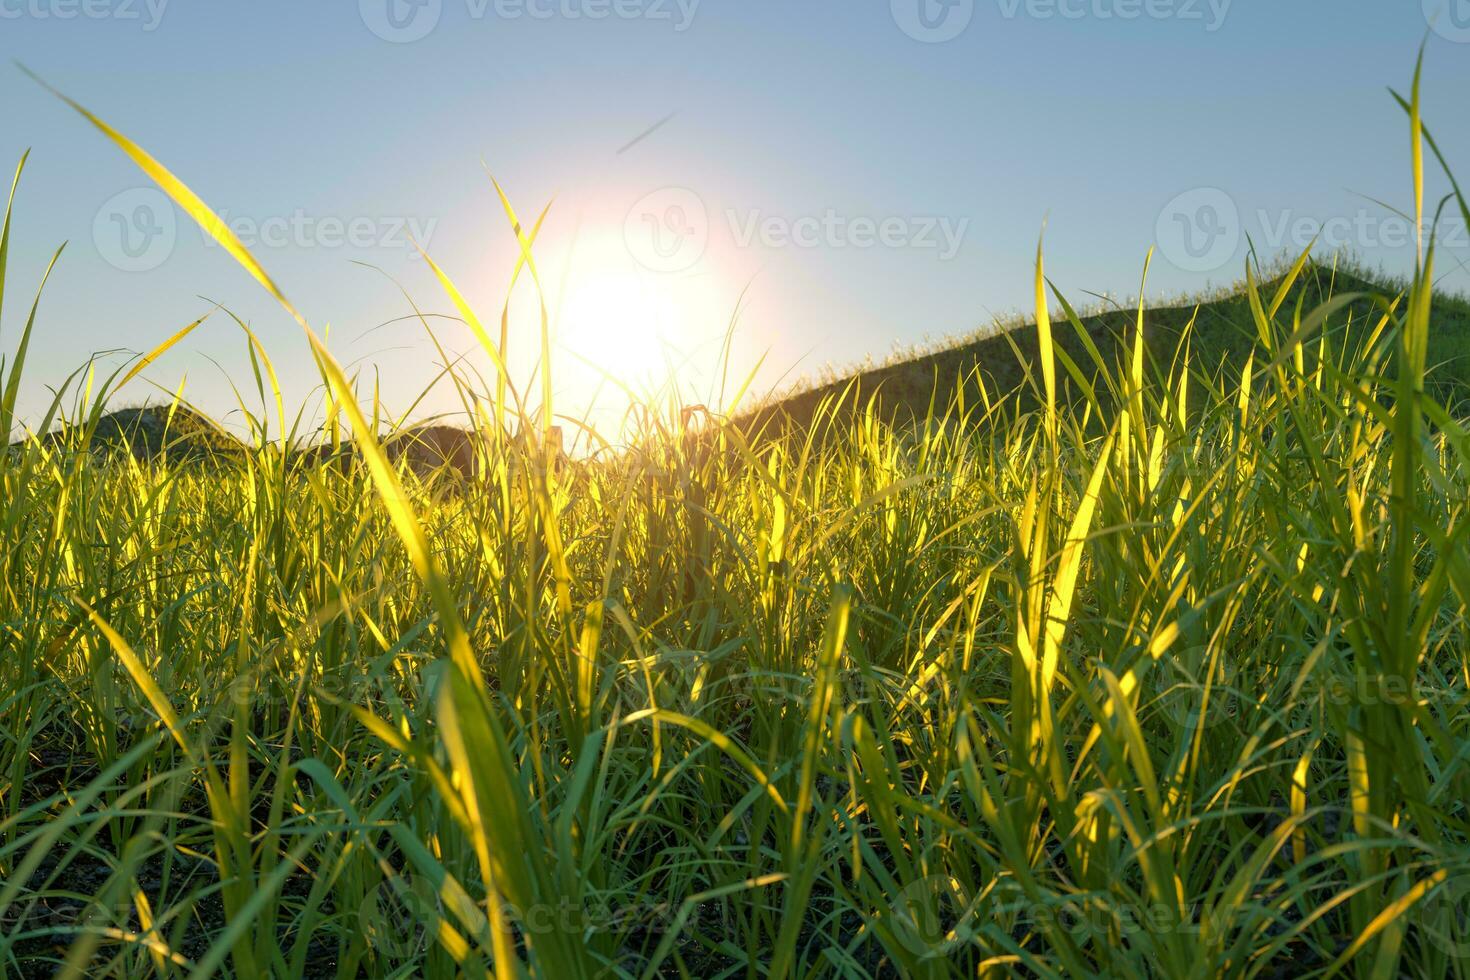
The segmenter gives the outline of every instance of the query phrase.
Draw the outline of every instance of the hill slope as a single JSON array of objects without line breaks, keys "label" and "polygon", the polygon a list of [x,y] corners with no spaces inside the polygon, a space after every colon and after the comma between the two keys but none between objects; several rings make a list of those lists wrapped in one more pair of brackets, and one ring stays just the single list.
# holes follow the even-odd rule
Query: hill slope
[{"label": "hill slope", "polygon": [[[923,416],[931,401],[945,405],[963,379],[968,399],[979,400],[981,379],[990,398],[1016,391],[1025,403],[1035,402],[1025,366],[1038,363],[1038,336],[1035,321],[890,364],[842,376],[772,400],[749,413],[748,418],[757,424],[778,419],[804,425],[823,402],[846,394],[844,405],[865,405],[872,400],[879,415],[894,422]],[[1191,324],[1192,369],[1212,375],[1222,367],[1238,373],[1257,341],[1247,285],[1243,284],[1196,301],[1145,309],[1144,338],[1153,363],[1174,355],[1181,334]],[[1456,296],[1437,296],[1429,360],[1437,395],[1443,398],[1470,386],[1470,302]],[[1289,318],[1300,302],[1303,316],[1330,299],[1358,292],[1397,297],[1403,286],[1359,269],[1332,269],[1315,264],[1304,271],[1277,316]],[[1081,315],[1078,320],[1106,364],[1126,363],[1138,319],[1137,309],[1114,308]],[[1360,342],[1378,321],[1376,309],[1368,299],[1359,299],[1330,318],[1327,331],[1337,341]],[[1058,310],[1052,310],[1054,343],[1091,383],[1098,374],[1092,356],[1074,326]],[[1075,398],[1079,389],[1067,371],[1057,368],[1059,398]],[[1258,288],[1264,304],[1270,303],[1285,276],[1276,276]]]}]

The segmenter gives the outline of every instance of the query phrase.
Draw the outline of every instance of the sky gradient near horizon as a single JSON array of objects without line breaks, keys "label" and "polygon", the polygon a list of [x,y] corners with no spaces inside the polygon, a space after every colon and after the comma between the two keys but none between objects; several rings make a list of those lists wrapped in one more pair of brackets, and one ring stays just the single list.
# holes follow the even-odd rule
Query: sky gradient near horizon
[{"label": "sky gradient near horizon", "polygon": [[[1048,275],[1076,302],[1137,295],[1147,250],[1158,247],[1145,294],[1160,299],[1239,279],[1250,241],[1266,259],[1300,249],[1314,235],[1394,274],[1413,267],[1412,227],[1390,208],[1410,209],[1408,125],[1387,88],[1407,91],[1418,45],[1427,38],[1425,117],[1447,157],[1470,180],[1470,137],[1462,102],[1470,86],[1470,0],[812,0],[797,4],[724,0],[267,0],[230,6],[161,0],[0,0],[0,158],[33,151],[16,203],[0,348],[9,357],[51,251],[69,241],[41,304],[19,409],[33,423],[56,385],[97,350],[145,351],[220,302],[250,324],[277,362],[289,408],[311,400],[318,378],[298,329],[229,258],[159,196],[119,152],[12,63],[18,61],[149,149],[228,220],[312,323],[394,413],[408,411],[441,362],[405,292],[455,355],[474,346],[412,244],[417,240],[457,282],[487,323],[497,323],[517,249],[486,172],[494,175],[527,221],[554,200],[537,252],[556,333],[558,408],[578,415],[605,374],[632,385],[673,372],[692,402],[713,391],[724,327],[740,305],[732,365],[738,375],[766,354],[757,389],[977,329],[1030,306],[1035,242],[1045,225]],[[187,397],[228,424],[236,403],[231,387],[253,388],[242,332],[216,314],[123,396],[132,404],[188,381]],[[513,303],[512,362],[523,381],[540,349],[534,302],[523,287]],[[1441,237],[1443,286],[1470,292],[1470,232],[1456,218]],[[453,391],[442,384],[412,411],[418,417],[455,409]],[[1448,188],[1431,161],[1431,202]],[[613,415],[620,399],[605,387],[598,404]]]}]

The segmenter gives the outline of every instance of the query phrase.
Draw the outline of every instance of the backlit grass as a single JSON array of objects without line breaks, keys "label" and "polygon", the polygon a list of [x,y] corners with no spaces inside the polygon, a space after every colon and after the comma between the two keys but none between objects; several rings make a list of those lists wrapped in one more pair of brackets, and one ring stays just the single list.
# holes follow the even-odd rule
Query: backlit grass
[{"label": "backlit grass", "polygon": [[[268,354],[251,335],[252,440],[212,461],[91,454],[91,431],[131,376],[73,377],[50,416],[0,462],[0,975],[155,976],[772,976],[1463,976],[1470,961],[1466,600],[1470,600],[1470,440],[1424,384],[1435,314],[1433,247],[1400,293],[1355,296],[1305,261],[1267,286],[1251,278],[1241,306],[1254,339],[1243,363],[1196,356],[1206,325],[1182,324],[1163,351],[1140,312],[1117,359],[1100,352],[1038,268],[1036,345],[1013,387],[949,381],[914,424],[893,424],[869,394],[832,393],[790,426],[769,415],[730,423],[730,405],[652,407],[640,439],[590,460],[564,460],[551,445],[550,378],[519,386],[500,372],[508,333],[493,316],[481,321],[437,266],[448,299],[483,346],[488,378],[455,377],[476,440],[473,476],[422,475],[383,451],[380,412],[208,207],[144,152],[93,120],[302,323],[332,402],[326,429],[308,434],[282,406]],[[358,450],[331,465],[299,466],[283,444],[350,437]],[[0,427],[10,429],[25,342],[7,358]],[[524,250],[518,275],[534,278],[534,230],[504,206]],[[1422,203],[1423,135],[1414,94],[1407,103]],[[1297,304],[1299,277],[1313,276],[1321,302]]]}]

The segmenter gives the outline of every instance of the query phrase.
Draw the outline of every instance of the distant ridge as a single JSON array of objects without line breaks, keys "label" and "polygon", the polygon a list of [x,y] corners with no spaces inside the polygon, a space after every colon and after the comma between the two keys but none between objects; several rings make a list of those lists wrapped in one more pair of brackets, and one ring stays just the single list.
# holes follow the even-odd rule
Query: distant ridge
[{"label": "distant ridge", "polygon": [[[120,409],[100,416],[86,446],[96,456],[130,457],[140,462],[194,463],[234,459],[249,451],[249,446],[200,413],[182,405],[153,404]],[[474,469],[474,433],[466,429],[442,424],[413,425],[387,435],[384,445],[390,461],[406,460],[410,469],[424,476],[444,468],[467,476]],[[349,460],[357,453],[349,439],[335,447],[326,443],[293,447],[288,454],[289,464],[313,466]],[[74,424],[61,427],[41,437],[54,448],[78,448],[86,434],[84,425]],[[560,429],[553,432],[560,439]]]},{"label": "distant ridge", "polygon": [[[100,417],[92,431],[88,447],[96,454],[124,453],[142,462],[161,461],[200,461],[231,456],[245,451],[245,445],[205,416],[182,404],[166,405],[137,406],[112,411]],[[84,435],[85,426],[76,422],[49,433],[43,438],[54,446],[75,446]]]},{"label": "distant ridge", "polygon": [[[810,422],[823,402],[843,395],[845,411],[872,403],[879,417],[900,424],[923,416],[932,401],[944,405],[964,382],[967,398],[980,402],[980,380],[991,398],[1017,392],[1024,404],[1032,401],[1025,364],[1036,364],[1039,354],[1037,327],[1032,322],[1014,324],[982,337],[960,341],[881,366],[860,370],[769,399],[739,416],[744,427],[755,428],[775,422],[800,427]],[[123,453],[141,462],[222,460],[246,452],[249,447],[202,414],[183,405],[155,404],[118,409],[100,417],[88,443],[93,454]],[[1256,330],[1244,284],[1198,300],[1144,308],[1145,344],[1151,358],[1161,358],[1177,349],[1180,336],[1192,319],[1191,356],[1195,370],[1211,375],[1223,367],[1238,372],[1256,343]],[[1436,296],[1429,360],[1435,394],[1444,400],[1470,391],[1470,303],[1460,296]],[[410,426],[388,436],[384,442],[390,459],[406,458],[411,469],[423,475],[445,468],[467,475],[473,468],[475,433],[452,425],[427,423]],[[1364,271],[1311,265],[1292,288],[1279,316],[1290,316],[1299,305],[1304,314],[1332,298],[1354,293],[1398,294],[1402,286]],[[1137,319],[1137,309],[1114,308],[1079,314],[1079,323],[1106,364],[1120,364],[1129,356]],[[1092,355],[1069,320],[1053,311],[1053,342],[1090,381],[1097,375]],[[311,466],[349,458],[356,453],[349,442],[335,448],[324,444],[294,447],[289,453],[292,463]],[[1335,315],[1328,326],[1339,341],[1345,323],[1366,334],[1378,313],[1368,300],[1358,300]],[[75,445],[83,433],[72,423],[42,437],[54,446]],[[1077,397],[1079,390],[1069,372],[1058,369],[1058,390],[1063,398]],[[1279,275],[1258,288],[1268,302],[1280,286]]]}]

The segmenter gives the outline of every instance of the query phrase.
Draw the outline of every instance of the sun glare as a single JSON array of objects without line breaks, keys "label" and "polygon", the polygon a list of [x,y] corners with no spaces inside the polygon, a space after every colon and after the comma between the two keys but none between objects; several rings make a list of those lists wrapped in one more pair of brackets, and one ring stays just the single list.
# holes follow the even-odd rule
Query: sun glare
[{"label": "sun glare", "polygon": [[570,284],[560,318],[560,348],[587,367],[637,391],[651,387],[657,390],[667,378],[671,360],[676,363],[686,337],[679,336],[680,309],[671,292],[631,272],[599,271]]},{"label": "sun glare", "polygon": [[671,391],[684,401],[703,402],[709,383],[718,376],[721,342],[737,298],[721,290],[719,277],[709,268],[696,275],[670,275],[648,271],[630,257],[621,235],[589,236],[584,234],[570,260],[560,263],[565,279],[552,288],[555,359],[553,364],[558,411],[593,422],[601,429],[616,428],[632,401],[664,403]]}]

